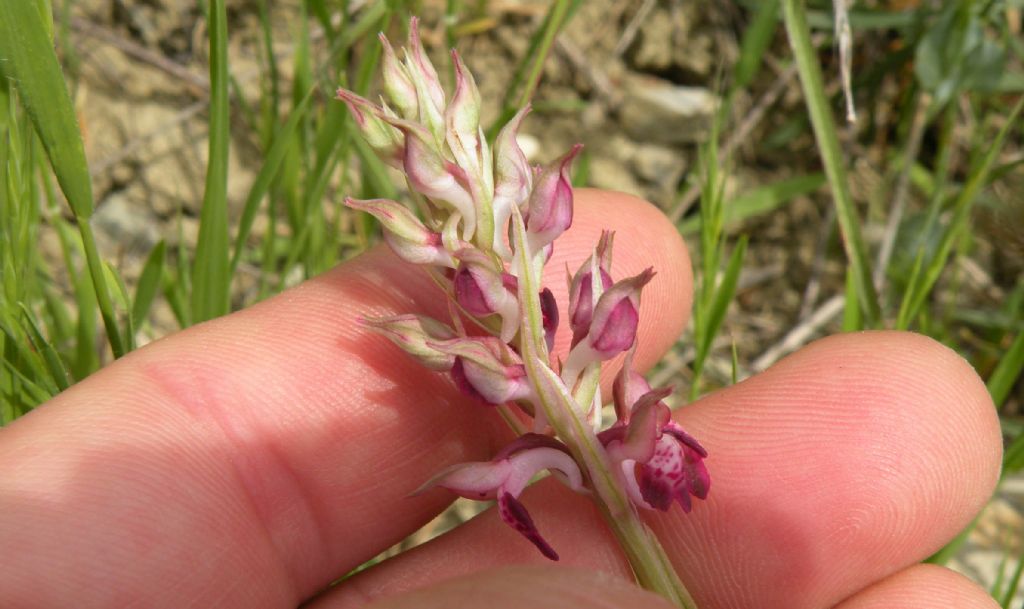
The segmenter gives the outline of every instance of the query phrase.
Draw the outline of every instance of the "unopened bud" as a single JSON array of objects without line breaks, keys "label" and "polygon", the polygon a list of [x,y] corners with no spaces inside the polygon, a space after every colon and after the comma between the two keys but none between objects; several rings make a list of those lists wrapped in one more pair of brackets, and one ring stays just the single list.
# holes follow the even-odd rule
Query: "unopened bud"
[{"label": "unopened bud", "polygon": [[428,229],[410,210],[397,202],[385,199],[359,200],[346,197],[345,202],[347,206],[373,215],[382,224],[384,240],[399,257],[411,263],[445,266],[452,268],[456,266],[453,258],[443,245],[441,235]]},{"label": "unopened bud", "polygon": [[513,206],[519,206],[528,200],[532,188],[533,172],[516,139],[521,123],[531,108],[527,105],[520,110],[502,129],[495,140],[494,153],[494,188],[493,211],[495,222],[495,231],[494,248],[507,258],[511,258],[511,252],[505,243],[506,226],[510,218]]},{"label": "unopened bud", "polygon": [[455,253],[460,263],[453,279],[453,286],[456,302],[470,314],[480,317],[497,314],[502,318],[501,337],[504,343],[513,339],[518,328],[518,307],[516,278],[507,272],[497,270],[492,259],[479,250],[467,248]]},{"label": "unopened bud", "polygon": [[419,121],[427,125],[437,144],[444,142],[444,136],[445,128],[443,114],[445,106],[445,95],[436,71],[426,54],[419,35],[419,20],[414,17],[410,22],[409,45],[407,53],[406,67],[416,90],[419,115]]},{"label": "unopened bud", "polygon": [[640,291],[650,280],[655,273],[649,268],[636,276],[625,279],[614,284],[602,294],[595,307],[588,332],[570,352],[563,368],[563,379],[568,384],[573,383],[579,372],[592,363],[607,360],[630,348],[635,341],[639,320],[639,309]]},{"label": "unopened bud", "polygon": [[403,167],[411,188],[439,204],[446,204],[458,211],[465,223],[464,228],[463,239],[467,241],[471,240],[476,228],[476,217],[473,199],[466,187],[466,176],[462,169],[444,158],[432,140],[429,133],[420,125],[409,121],[387,118],[389,122],[403,133],[405,137]]},{"label": "unopened bud", "polygon": [[525,399],[531,395],[531,389],[526,377],[525,368],[520,358],[502,341],[493,337],[473,337],[448,340],[430,344],[429,346],[456,357],[452,369],[452,377],[456,384],[464,393],[495,405],[518,399]]},{"label": "unopened bud", "polygon": [[446,324],[428,317],[409,314],[374,319],[364,318],[359,321],[374,331],[386,337],[415,359],[428,368],[439,371],[449,371],[455,363],[455,356],[431,347],[428,343],[455,338],[455,333]]},{"label": "unopened bud", "polygon": [[572,225],[573,213],[573,194],[569,170],[572,162],[583,146],[577,144],[563,157],[543,170],[535,182],[530,196],[525,220],[531,251],[536,252],[553,241]]},{"label": "unopened bud", "polygon": [[379,36],[383,49],[382,67],[383,87],[389,99],[397,106],[402,118],[409,120],[415,120],[418,116],[418,106],[416,90],[407,69],[398,59],[388,39],[381,32]]},{"label": "unopened bud", "polygon": [[402,153],[402,140],[400,132],[380,118],[384,113],[383,109],[362,97],[350,91],[339,88],[337,92],[337,98],[344,101],[353,117],[355,124],[366,141],[378,156],[388,164],[395,167],[401,167]]},{"label": "unopened bud", "polygon": [[[612,240],[612,232],[603,231],[595,251],[570,280],[569,293],[569,321],[573,334],[572,346],[574,346],[588,333],[593,314],[594,303],[598,300],[603,292],[611,287],[613,283],[610,273]],[[600,276],[600,282],[595,285],[593,279],[595,272]]]}]

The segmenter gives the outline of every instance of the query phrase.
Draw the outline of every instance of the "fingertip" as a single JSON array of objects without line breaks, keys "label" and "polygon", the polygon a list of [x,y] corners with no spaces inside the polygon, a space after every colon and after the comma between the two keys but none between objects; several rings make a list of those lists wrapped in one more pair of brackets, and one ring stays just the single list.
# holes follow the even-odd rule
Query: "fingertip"
[{"label": "fingertip", "polygon": [[369,606],[373,609],[447,609],[453,607],[475,606],[484,602],[491,609],[517,609],[525,606],[534,609],[588,609],[599,607],[607,609],[644,607],[651,609],[668,609],[674,606],[661,597],[632,585],[620,577],[586,569],[566,567],[516,566],[476,572],[429,587],[382,600]]},{"label": "fingertip", "polygon": [[945,609],[951,607],[962,609],[995,609],[1000,606],[985,590],[965,577],[948,569],[936,565],[920,564],[897,573],[859,592],[836,607],[836,609]]}]

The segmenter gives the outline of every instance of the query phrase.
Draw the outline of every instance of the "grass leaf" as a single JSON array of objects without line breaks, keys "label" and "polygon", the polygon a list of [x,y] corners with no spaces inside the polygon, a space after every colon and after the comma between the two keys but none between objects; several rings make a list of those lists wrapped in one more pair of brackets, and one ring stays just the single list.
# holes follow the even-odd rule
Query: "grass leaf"
[{"label": "grass leaf", "polygon": [[42,142],[61,187],[75,215],[84,220],[91,216],[93,209],[91,181],[76,116],[50,36],[37,2],[32,0],[0,0],[0,73],[14,82],[24,106]]},{"label": "grass leaf", "polygon": [[166,244],[162,239],[151,251],[140,275],[136,288],[131,311],[131,317],[136,328],[140,327],[147,318],[149,310],[161,284],[166,262]]},{"label": "grass leaf", "polygon": [[228,96],[229,84],[227,46],[226,9],[224,0],[210,0],[209,14],[210,80],[209,158],[207,168],[203,205],[200,215],[200,226],[192,276],[191,309],[193,324],[225,314],[230,310],[230,272],[227,203],[229,116]]}]

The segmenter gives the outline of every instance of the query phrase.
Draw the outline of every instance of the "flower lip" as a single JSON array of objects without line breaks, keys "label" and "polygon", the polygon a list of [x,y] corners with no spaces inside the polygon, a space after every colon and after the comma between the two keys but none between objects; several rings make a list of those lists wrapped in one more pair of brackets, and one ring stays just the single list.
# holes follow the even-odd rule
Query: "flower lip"
[{"label": "flower lip", "polygon": [[582,473],[566,447],[560,442],[548,436],[529,433],[522,436],[501,450],[492,461],[459,464],[447,468],[412,494],[420,494],[432,488],[440,486],[467,498],[480,499],[495,498],[498,502],[498,511],[503,521],[525,537],[538,548],[544,556],[552,560],[558,560],[558,555],[540,534],[523,504],[517,499],[532,478],[545,469],[558,474],[560,480],[574,490],[584,491]]}]

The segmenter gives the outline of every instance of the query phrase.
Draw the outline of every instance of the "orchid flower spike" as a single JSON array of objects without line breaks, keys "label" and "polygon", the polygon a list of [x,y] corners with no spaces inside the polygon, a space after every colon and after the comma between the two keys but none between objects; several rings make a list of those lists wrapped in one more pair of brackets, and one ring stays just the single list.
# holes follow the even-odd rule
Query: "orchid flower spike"
[{"label": "orchid flower spike", "polygon": [[[557,239],[571,227],[575,209],[570,169],[580,150],[579,144],[547,166],[532,168],[516,139],[530,108],[525,106],[502,128],[492,145],[481,130],[481,94],[460,53],[451,51],[455,89],[447,95],[423,44],[419,21],[413,18],[406,47],[398,50],[381,34],[384,100],[377,104],[344,89],[338,91],[362,137],[383,162],[404,174],[413,202],[411,208],[390,199],[345,199],[346,206],[375,216],[383,230],[383,239],[398,257],[421,268],[437,286],[451,316],[446,322],[414,314],[359,320],[364,327],[387,338],[427,368],[449,375],[458,391],[489,407],[474,412],[497,411],[519,436],[489,461],[451,465],[420,490],[441,486],[470,499],[496,499],[499,516],[551,559],[559,558],[518,498],[534,476],[546,469],[575,491],[592,495],[625,548],[639,580],[659,587],[670,599],[688,596],[676,573],[666,566],[658,541],[640,521],[638,509],[667,510],[675,503],[691,511],[694,498],[706,499],[710,486],[705,449],[676,422],[664,401],[671,389],[653,389],[632,366],[639,324],[641,291],[655,274],[651,269],[615,282],[612,273],[612,232],[604,231],[590,256],[569,279],[566,309],[542,280]],[[627,359],[612,388],[617,421],[601,431],[601,367],[624,350]],[[569,354],[552,359],[560,318],[565,319],[572,336]]]},{"label": "orchid flower spike", "polygon": [[536,546],[546,558],[557,561],[560,557],[540,534],[528,512],[518,498],[531,479],[540,472],[546,469],[557,473],[562,481],[573,490],[584,491],[582,476],[578,466],[565,445],[549,436],[526,433],[500,451],[492,461],[457,464],[443,471],[416,492],[422,492],[440,486],[469,499],[497,499],[499,513],[503,521],[520,533]]}]

